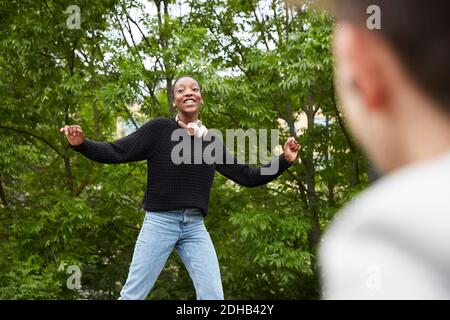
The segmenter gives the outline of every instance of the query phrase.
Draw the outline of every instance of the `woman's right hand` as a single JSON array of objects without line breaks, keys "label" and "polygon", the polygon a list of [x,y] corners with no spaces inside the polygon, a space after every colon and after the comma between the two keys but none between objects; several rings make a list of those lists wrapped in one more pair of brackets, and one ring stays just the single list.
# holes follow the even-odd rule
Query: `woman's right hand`
[{"label": "woman's right hand", "polygon": [[74,125],[68,126],[67,125],[60,129],[60,132],[65,134],[68,141],[70,145],[74,146],[78,146],[84,142],[84,135],[83,131],[81,127],[77,125]]}]

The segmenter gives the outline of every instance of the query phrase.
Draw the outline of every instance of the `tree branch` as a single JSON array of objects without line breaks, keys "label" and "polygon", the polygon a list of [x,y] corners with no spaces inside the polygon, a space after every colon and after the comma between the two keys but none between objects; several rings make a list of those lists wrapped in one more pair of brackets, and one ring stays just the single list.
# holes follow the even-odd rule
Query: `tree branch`
[{"label": "tree branch", "polygon": [[308,205],[307,196],[306,198],[307,191],[301,180],[290,171],[291,170],[286,170],[286,171],[297,183],[299,187],[302,200],[304,201],[305,205]]},{"label": "tree branch", "polygon": [[252,11],[255,19],[258,25],[262,40],[263,41],[265,46],[268,51],[270,50],[270,48],[265,35],[264,32],[265,27],[264,18],[262,18],[262,22],[260,21],[256,12],[256,4]]},{"label": "tree branch", "polygon": [[75,192],[75,196],[77,196],[78,197],[88,184],[92,173],[93,165],[91,164],[89,168],[89,171],[85,177],[80,183]]},{"label": "tree branch", "polygon": [[11,127],[4,126],[0,125],[0,129],[9,130],[18,133],[30,136],[34,138],[43,142],[51,148],[59,155],[64,158],[64,157],[63,153],[59,151],[56,147],[47,140],[35,134],[24,130]]},{"label": "tree branch", "polygon": [[138,29],[144,40],[151,49],[151,45],[148,39],[143,32],[140,27],[138,23],[129,16],[126,10],[124,10],[126,16],[128,20],[132,22]]},{"label": "tree branch", "polygon": [[335,100],[335,95],[334,90],[332,90],[332,94],[331,96],[333,108],[335,112],[340,127],[343,132],[343,133],[352,152],[353,154],[355,152],[355,148],[353,143],[349,135],[340,115],[339,111],[337,107],[337,104]]}]

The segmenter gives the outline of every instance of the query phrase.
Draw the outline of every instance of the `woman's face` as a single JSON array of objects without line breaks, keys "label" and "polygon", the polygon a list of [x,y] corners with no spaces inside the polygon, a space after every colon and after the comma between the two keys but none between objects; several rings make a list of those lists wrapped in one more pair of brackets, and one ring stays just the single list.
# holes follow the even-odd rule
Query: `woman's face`
[{"label": "woman's face", "polygon": [[174,99],[174,103],[179,111],[186,113],[195,113],[199,112],[202,103],[203,103],[200,86],[196,80],[192,78],[188,77],[183,77],[178,80],[175,84],[173,89]]}]

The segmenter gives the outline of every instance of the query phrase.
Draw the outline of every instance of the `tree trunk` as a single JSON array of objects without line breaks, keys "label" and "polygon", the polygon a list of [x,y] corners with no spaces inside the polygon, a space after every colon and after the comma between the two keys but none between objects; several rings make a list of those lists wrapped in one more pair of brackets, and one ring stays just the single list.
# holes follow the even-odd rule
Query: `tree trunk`
[{"label": "tree trunk", "polygon": [[64,157],[65,172],[66,180],[66,186],[69,192],[73,195],[74,191],[74,184],[71,166],[70,162],[70,158],[66,155]]},{"label": "tree trunk", "polygon": [[358,159],[354,159],[353,163],[352,164],[352,169],[350,179],[350,184],[352,187],[357,186],[360,182],[360,171]]},{"label": "tree trunk", "polygon": [[[318,214],[317,201],[315,186],[315,174],[313,147],[309,146],[306,151],[305,160],[305,169],[307,189],[307,194],[311,219],[312,227],[308,236],[309,244],[310,248],[313,249],[319,244],[321,234]],[[308,123],[307,131],[309,136],[313,134],[315,114],[311,105],[306,112]]]},{"label": "tree trunk", "polygon": [[97,106],[96,100],[94,100],[92,104],[93,115],[94,125],[95,134],[97,139],[100,137],[101,130],[100,126],[99,113]]},{"label": "tree trunk", "polygon": [[173,89],[172,83],[173,79],[172,77],[168,77],[167,76],[166,81],[167,99],[169,107],[169,109],[171,112],[171,113],[175,114],[176,110],[177,109],[173,107],[172,96],[172,87]]},{"label": "tree trunk", "polygon": [[325,156],[325,160],[327,168],[327,179],[328,199],[328,203],[332,208],[335,204],[335,199],[334,192],[335,182],[334,175],[332,175],[332,169],[330,161],[330,156],[329,147],[331,144],[329,133],[330,131],[329,121],[329,117],[327,116],[326,115],[326,119],[327,141],[327,148]]},{"label": "tree trunk", "polygon": [[380,178],[380,174],[379,173],[373,165],[372,165],[370,161],[367,161],[368,180],[369,184],[369,185],[374,183],[374,182]]},{"label": "tree trunk", "polygon": [[4,191],[1,178],[0,179],[0,199],[4,207],[7,207],[8,205]]}]

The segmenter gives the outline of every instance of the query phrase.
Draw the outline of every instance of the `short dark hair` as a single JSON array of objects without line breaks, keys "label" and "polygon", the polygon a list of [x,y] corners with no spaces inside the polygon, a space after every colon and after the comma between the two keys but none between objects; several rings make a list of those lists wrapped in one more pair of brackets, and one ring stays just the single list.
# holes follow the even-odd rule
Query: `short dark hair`
[{"label": "short dark hair", "polygon": [[183,75],[176,78],[172,85],[172,89],[170,93],[170,102],[171,100],[173,104],[174,96],[174,89],[176,84],[180,79],[185,78],[190,78],[194,80],[198,83],[200,91],[200,94],[202,94],[202,87],[200,83],[200,81],[198,81],[198,79],[190,75]]},{"label": "short dark hair", "polygon": [[381,29],[375,29],[393,50],[403,64],[404,68],[418,85],[432,99],[443,108],[450,115],[450,32],[448,16],[450,7],[447,0],[435,0],[428,2],[421,0],[335,0],[335,10],[338,21],[347,21],[362,26],[366,26],[366,22],[370,15],[366,9],[373,4],[379,6],[381,14]]}]

